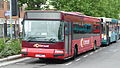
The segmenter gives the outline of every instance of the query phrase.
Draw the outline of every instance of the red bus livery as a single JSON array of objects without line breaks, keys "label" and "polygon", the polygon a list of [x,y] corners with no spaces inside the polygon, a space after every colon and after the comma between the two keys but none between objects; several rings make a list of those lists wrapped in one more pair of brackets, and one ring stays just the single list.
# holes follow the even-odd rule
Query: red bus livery
[{"label": "red bus livery", "polygon": [[22,21],[23,27],[23,33],[22,48],[21,52],[22,56],[27,57],[45,58],[62,59],[67,59],[72,57],[76,57],[78,53],[79,54],[85,52],[92,49],[95,49],[101,45],[101,34],[100,23],[100,19],[93,17],[86,16],[81,14],[77,12],[73,12],[55,11],[26,11],[25,14],[23,22]]}]

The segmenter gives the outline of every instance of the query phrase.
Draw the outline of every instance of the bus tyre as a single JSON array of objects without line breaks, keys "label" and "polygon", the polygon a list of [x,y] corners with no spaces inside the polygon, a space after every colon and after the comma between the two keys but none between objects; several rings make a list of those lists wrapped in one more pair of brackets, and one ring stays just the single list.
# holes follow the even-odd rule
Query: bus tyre
[{"label": "bus tyre", "polygon": [[94,46],[93,48],[94,52],[97,48],[96,42],[94,42]]},{"label": "bus tyre", "polygon": [[74,50],[73,61],[77,56],[77,48],[75,46]]},{"label": "bus tyre", "polygon": [[111,44],[110,43],[110,38],[108,38],[106,46],[107,45]]}]

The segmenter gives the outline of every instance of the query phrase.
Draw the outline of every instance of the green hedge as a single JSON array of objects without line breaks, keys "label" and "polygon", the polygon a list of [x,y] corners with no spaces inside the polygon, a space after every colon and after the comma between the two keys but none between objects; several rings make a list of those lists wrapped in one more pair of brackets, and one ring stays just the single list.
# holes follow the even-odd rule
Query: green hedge
[{"label": "green hedge", "polygon": [[2,39],[0,39],[0,58],[1,58],[13,55],[19,54],[21,49],[21,44],[19,39],[13,40],[12,41],[8,43],[4,43],[4,40]]}]

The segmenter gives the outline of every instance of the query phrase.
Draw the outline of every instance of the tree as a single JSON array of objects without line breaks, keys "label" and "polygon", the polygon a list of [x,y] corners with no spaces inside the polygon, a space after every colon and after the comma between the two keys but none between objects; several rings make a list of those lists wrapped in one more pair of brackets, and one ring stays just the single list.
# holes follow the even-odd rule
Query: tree
[{"label": "tree", "polygon": [[48,0],[18,0],[19,4],[19,6],[22,6],[23,4],[27,4],[28,7],[25,9],[30,10],[37,10],[42,9],[41,5],[46,5],[46,1]]},{"label": "tree", "polygon": [[68,0],[70,1],[66,0],[51,0],[50,3],[52,5],[58,10],[70,11],[79,12],[83,13],[90,16],[101,17],[105,17],[118,18],[118,14],[120,13],[120,3],[119,5],[120,1],[120,0]]}]

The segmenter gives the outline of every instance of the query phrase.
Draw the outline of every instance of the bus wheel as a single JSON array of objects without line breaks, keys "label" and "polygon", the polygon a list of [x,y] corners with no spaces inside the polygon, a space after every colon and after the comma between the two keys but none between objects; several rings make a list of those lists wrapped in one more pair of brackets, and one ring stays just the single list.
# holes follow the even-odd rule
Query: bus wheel
[{"label": "bus wheel", "polygon": [[97,49],[97,45],[95,40],[93,50],[96,50]]},{"label": "bus wheel", "polygon": [[111,44],[110,43],[110,38],[108,38],[106,46],[107,45]]},{"label": "bus wheel", "polygon": [[74,50],[74,54],[73,59],[75,59],[76,58],[78,53],[77,52],[77,47],[75,47]]}]

